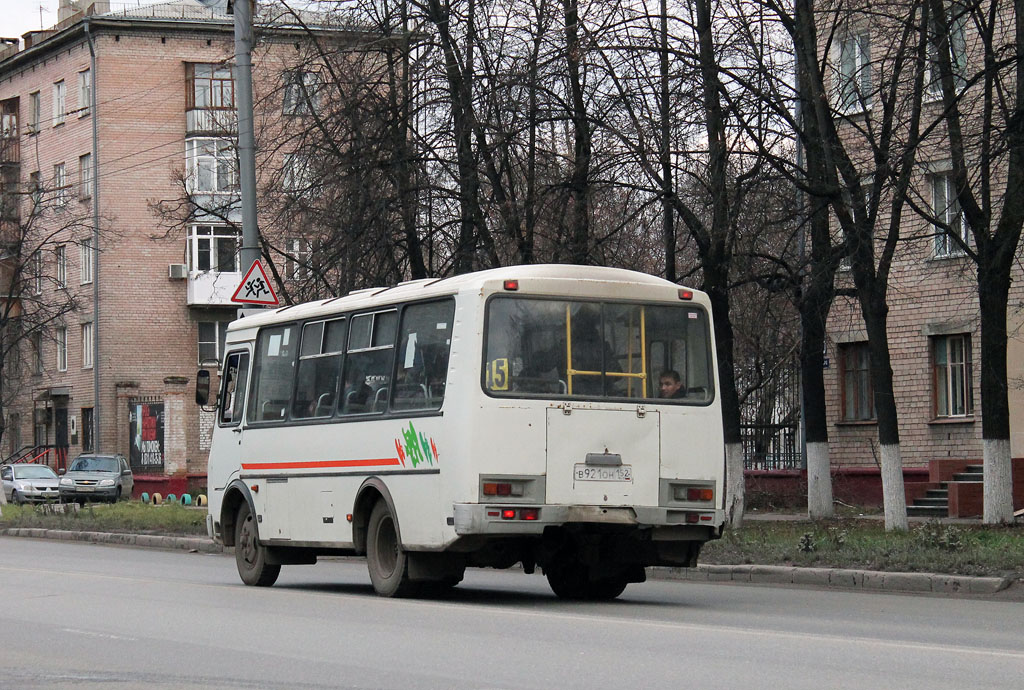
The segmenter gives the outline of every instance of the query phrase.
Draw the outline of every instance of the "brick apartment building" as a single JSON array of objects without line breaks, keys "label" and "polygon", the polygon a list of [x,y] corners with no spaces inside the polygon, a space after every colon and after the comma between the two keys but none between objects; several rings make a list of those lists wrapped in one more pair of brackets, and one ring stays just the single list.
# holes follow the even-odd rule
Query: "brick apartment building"
[{"label": "brick apartment building", "polygon": [[[975,265],[947,231],[908,206],[904,209],[900,231],[904,240],[897,249],[889,279],[888,341],[890,346],[903,462],[910,480],[920,479],[929,461],[946,458],[980,461],[983,453],[980,384],[980,321]],[[867,335],[857,300],[839,296],[829,316],[826,377],[832,466],[877,471],[880,458],[868,368]],[[943,140],[944,128],[939,128],[919,153],[912,188],[921,204],[969,244],[970,234],[956,200],[948,142]],[[879,87],[877,70],[887,47],[877,21],[853,12],[831,44],[838,77],[859,88],[861,97]],[[1007,354],[1011,427],[1011,458],[1024,456],[1024,269],[1016,262],[1007,309],[1009,341]],[[951,38],[954,65],[978,65],[978,40],[970,20],[956,19]],[[938,117],[942,107],[940,87],[934,82],[925,86],[924,121]],[[837,83],[837,98],[849,97],[854,112],[845,132],[853,132],[859,117],[870,117],[871,105],[855,104],[856,98]],[[853,288],[853,279],[848,270],[839,270],[836,287]],[[980,99],[976,93],[964,101],[967,113]],[[1001,180],[993,178],[994,198],[999,198]]]},{"label": "brick apartment building", "polygon": [[[36,272],[28,293],[44,304],[74,298],[78,305],[24,344],[23,366],[4,369],[7,400],[7,426],[0,457],[18,456],[37,446],[52,466],[86,450],[125,454],[138,476],[190,478],[194,486],[203,484],[214,413],[195,406],[192,386],[198,365],[219,358],[227,323],[237,315],[230,298],[240,281],[239,235],[221,219],[193,215],[185,227],[171,227],[154,212],[154,203],[181,198],[183,178],[192,194],[205,195],[230,209],[228,219],[240,222],[233,141],[236,125],[232,69],[234,50],[232,17],[213,14],[193,0],[120,8],[116,3],[61,0],[60,22],[50,30],[28,32],[21,47],[12,39],[0,56],[0,104],[4,117],[4,191],[20,190],[21,203],[7,214],[8,232],[43,207],[35,222],[53,235],[27,264]],[[294,56],[302,33],[282,28],[261,32],[259,55],[254,54],[254,88],[259,99],[280,86],[288,55]],[[98,338],[98,359],[93,361],[93,338]],[[98,380],[99,400],[94,399],[94,376]],[[98,245],[92,227],[99,224]]]}]

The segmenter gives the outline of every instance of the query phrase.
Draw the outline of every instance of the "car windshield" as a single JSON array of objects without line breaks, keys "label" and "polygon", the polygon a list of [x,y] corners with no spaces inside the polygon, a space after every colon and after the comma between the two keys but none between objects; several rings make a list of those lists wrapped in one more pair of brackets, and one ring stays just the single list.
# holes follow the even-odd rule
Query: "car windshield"
[{"label": "car windshield", "polygon": [[54,479],[57,477],[51,468],[40,465],[25,465],[18,467],[13,467],[15,479]]},{"label": "car windshield", "polygon": [[118,463],[116,458],[108,457],[85,457],[83,456],[76,459],[71,466],[69,471],[86,471],[109,472],[113,473],[118,471]]}]

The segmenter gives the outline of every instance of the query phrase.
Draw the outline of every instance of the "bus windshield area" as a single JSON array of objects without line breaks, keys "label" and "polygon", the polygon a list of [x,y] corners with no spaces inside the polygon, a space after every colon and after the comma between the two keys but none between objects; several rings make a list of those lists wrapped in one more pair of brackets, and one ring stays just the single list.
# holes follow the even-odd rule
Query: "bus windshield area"
[{"label": "bus windshield area", "polygon": [[608,398],[688,404],[708,404],[713,398],[712,360],[707,316],[703,309],[690,305],[640,304],[501,296],[493,298],[488,305],[482,384],[487,393],[494,396],[531,397]]}]

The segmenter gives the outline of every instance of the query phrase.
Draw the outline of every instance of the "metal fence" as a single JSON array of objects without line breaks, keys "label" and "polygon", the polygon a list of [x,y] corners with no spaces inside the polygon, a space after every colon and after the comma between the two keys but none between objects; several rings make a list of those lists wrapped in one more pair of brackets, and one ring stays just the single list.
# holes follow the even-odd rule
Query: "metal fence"
[{"label": "metal fence", "polygon": [[798,362],[794,357],[790,362],[777,370],[749,395],[741,407],[741,435],[745,468],[755,470],[784,470],[801,469],[804,465],[800,428],[800,386]]}]

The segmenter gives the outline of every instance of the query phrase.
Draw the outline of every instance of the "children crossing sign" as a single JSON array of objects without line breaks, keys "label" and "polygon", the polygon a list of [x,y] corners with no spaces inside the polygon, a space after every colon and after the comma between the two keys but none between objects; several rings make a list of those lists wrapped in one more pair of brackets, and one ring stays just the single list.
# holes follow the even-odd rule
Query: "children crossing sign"
[{"label": "children crossing sign", "polygon": [[231,302],[272,306],[279,306],[279,301],[265,272],[259,260],[255,260],[231,298]]}]

